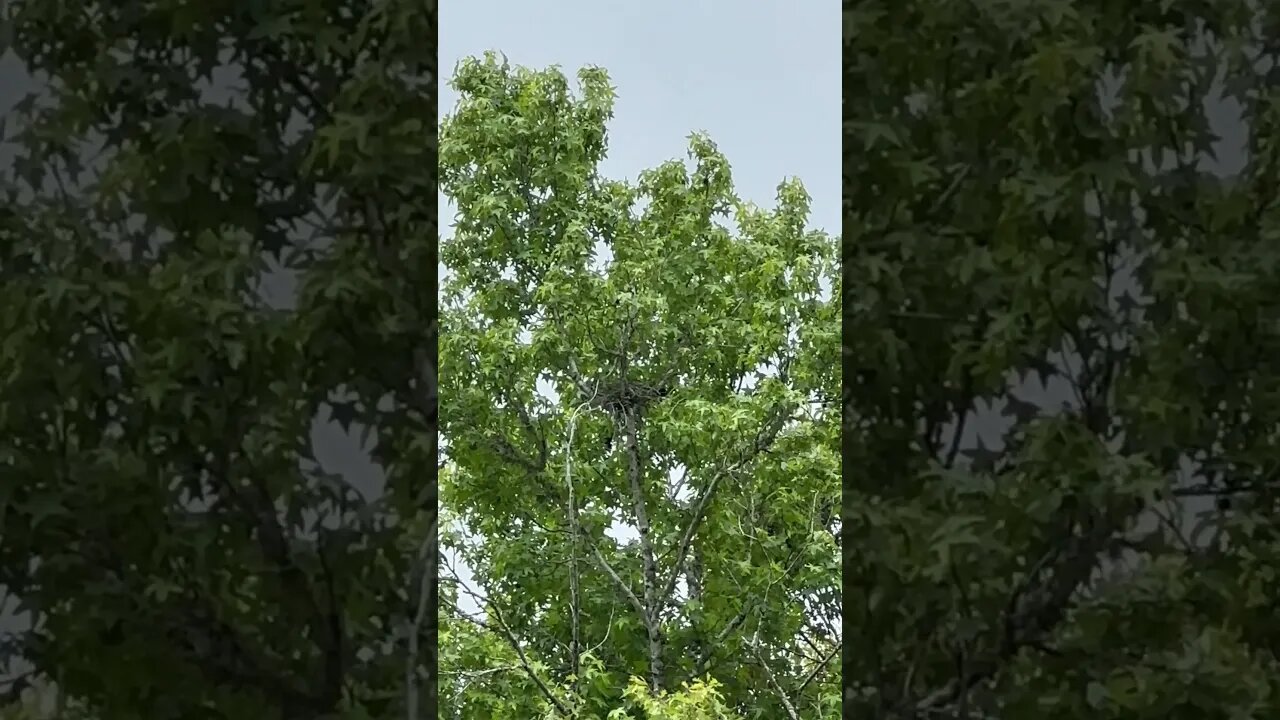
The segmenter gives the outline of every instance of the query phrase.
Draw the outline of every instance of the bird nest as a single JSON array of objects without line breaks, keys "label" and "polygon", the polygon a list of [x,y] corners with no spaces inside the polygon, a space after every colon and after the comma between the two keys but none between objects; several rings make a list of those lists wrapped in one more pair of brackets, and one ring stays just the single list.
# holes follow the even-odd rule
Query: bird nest
[{"label": "bird nest", "polygon": [[620,414],[625,411],[643,408],[651,403],[668,395],[671,389],[667,384],[653,385],[641,382],[629,381],[621,381],[603,385],[597,390],[595,399],[593,404],[615,414]]}]

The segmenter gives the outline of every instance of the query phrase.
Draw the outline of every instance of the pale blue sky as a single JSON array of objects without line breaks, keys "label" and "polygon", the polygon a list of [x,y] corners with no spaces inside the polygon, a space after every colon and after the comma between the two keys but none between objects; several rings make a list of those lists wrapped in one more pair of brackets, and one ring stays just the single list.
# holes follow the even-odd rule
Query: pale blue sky
[{"label": "pale blue sky", "polygon": [[[771,208],[777,184],[786,176],[799,176],[814,199],[810,225],[835,234],[839,231],[840,183],[840,7],[835,0],[770,0],[735,3],[724,0],[694,0],[633,3],[574,0],[535,3],[512,0],[467,0],[440,5],[441,114],[451,112],[458,96],[445,82],[459,59],[489,50],[503,51],[513,64],[539,68],[557,63],[569,77],[584,64],[607,68],[619,95],[610,132],[610,154],[602,169],[607,176],[634,180],[639,172],[667,160],[684,156],[689,133],[706,130],[729,159],[740,196]],[[441,204],[442,220],[451,217]]]}]

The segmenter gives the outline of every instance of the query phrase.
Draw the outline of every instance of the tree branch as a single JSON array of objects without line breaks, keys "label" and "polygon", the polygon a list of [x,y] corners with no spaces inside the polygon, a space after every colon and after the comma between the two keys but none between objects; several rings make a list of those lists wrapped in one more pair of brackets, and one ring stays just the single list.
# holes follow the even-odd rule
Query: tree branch
[{"label": "tree branch", "polygon": [[566,706],[552,691],[534,670],[518,640],[502,618],[501,612],[495,603],[489,602],[489,608],[493,613],[499,631],[506,639],[516,652],[520,662],[527,675],[532,679],[540,691],[560,714],[568,719],[572,714]]},{"label": "tree branch", "polygon": [[767,681],[778,697],[784,708],[790,720],[801,720],[793,704],[779,683],[776,677],[768,666],[759,652],[758,642],[753,640],[751,644],[753,653],[766,677]]},{"label": "tree branch", "polygon": [[672,596],[692,542],[693,537],[705,516],[707,507],[721,479],[727,475],[739,469],[754,459],[775,441],[783,426],[784,406],[777,406],[774,411],[771,423],[761,428],[748,452],[728,467],[718,471],[700,496],[682,536],[670,575],[659,596],[659,600],[664,607]]},{"label": "tree branch", "polygon": [[642,621],[648,626],[650,619],[646,607],[616,572],[604,557],[597,546],[587,537],[597,563],[623,592],[626,597],[641,616]]}]

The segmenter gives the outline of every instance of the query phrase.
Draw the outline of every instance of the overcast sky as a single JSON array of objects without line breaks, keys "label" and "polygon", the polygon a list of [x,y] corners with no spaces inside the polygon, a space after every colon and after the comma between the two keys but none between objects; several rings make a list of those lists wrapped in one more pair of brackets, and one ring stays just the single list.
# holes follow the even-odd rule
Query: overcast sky
[{"label": "overcast sky", "polygon": [[[788,175],[800,177],[813,198],[812,226],[838,232],[840,191],[840,10],[836,0],[756,0],[738,5],[717,0],[663,0],[639,4],[570,0],[539,4],[509,0],[471,0],[440,5],[441,114],[451,112],[459,96],[445,84],[458,60],[490,50],[502,51],[513,64],[539,68],[557,64],[569,78],[583,65],[598,65],[608,70],[619,95],[610,132],[609,156],[602,168],[608,177],[635,179],[639,172],[672,158],[683,158],[691,131],[706,131],[730,160],[739,195],[765,207],[772,206],[777,184]],[[441,199],[442,220],[450,218]]]}]

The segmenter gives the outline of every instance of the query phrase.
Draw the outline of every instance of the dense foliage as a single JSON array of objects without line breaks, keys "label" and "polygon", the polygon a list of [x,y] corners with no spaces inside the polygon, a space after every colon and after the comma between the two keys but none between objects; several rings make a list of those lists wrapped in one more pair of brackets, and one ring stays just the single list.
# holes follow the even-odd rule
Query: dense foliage
[{"label": "dense foliage", "polygon": [[[1278,154],[1280,17],[1273,5],[1241,1],[1115,3],[1079,0],[959,3],[940,0],[846,3],[846,218],[843,255],[844,375],[844,700],[850,717],[1093,718],[1260,718],[1280,716],[1280,627],[1275,623],[1280,537],[1276,530],[1279,397],[1280,223]],[[976,424],[1000,430],[975,440]],[[1243,124],[1221,118],[1239,109]]]},{"label": "dense foliage", "polygon": [[615,92],[602,68],[580,69],[576,94],[558,69],[526,70],[491,54],[459,63],[453,81],[462,99],[440,127],[440,184],[457,209],[454,231],[440,246],[449,273],[442,289],[442,435],[448,464],[441,476],[443,544],[475,573],[471,583],[441,573],[441,710],[447,718],[829,718],[837,716],[838,582],[837,335],[834,238],[806,228],[809,197],[795,179],[779,184],[775,209],[761,209],[735,196],[728,162],[708,137],[693,134],[686,162],[669,160],[628,183],[601,175]]},{"label": "dense foliage", "polygon": [[[36,615],[36,625],[4,643],[5,660],[19,655],[100,719],[428,717],[436,682],[423,674],[436,645],[430,607],[435,553],[435,289],[434,4],[400,0],[320,0],[77,2],[11,0],[2,5],[14,51],[46,90],[21,102],[9,124],[20,152],[0,183],[0,581]],[[317,467],[312,428],[330,416],[365,429],[386,485],[366,495]],[[298,281],[284,304],[263,299],[267,272]]]}]

